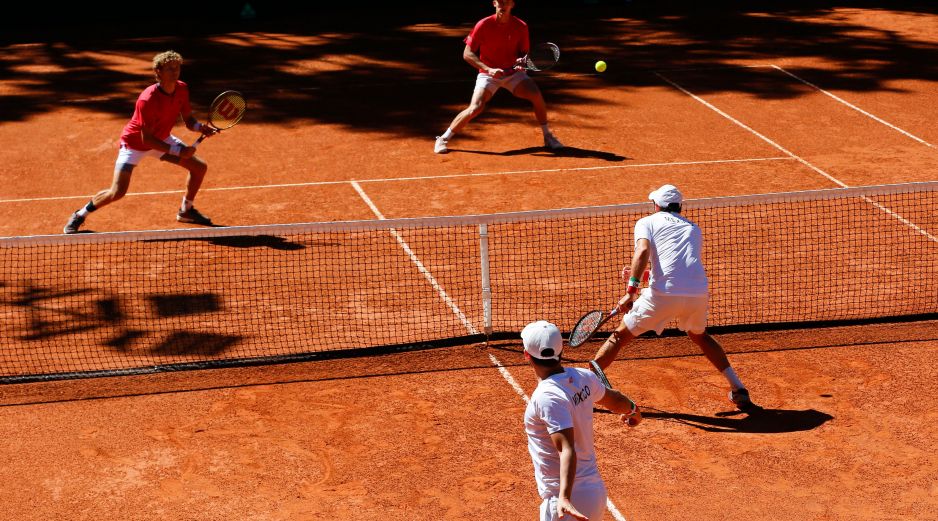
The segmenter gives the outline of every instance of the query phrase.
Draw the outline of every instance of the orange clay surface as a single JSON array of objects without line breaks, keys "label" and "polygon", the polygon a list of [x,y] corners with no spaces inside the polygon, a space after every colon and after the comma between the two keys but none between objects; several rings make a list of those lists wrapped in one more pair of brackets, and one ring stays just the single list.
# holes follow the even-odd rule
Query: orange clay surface
[{"label": "orange clay surface", "polygon": [[[170,47],[187,57],[181,77],[190,84],[198,118],[221,89],[238,88],[249,98],[249,113],[239,126],[203,143],[198,152],[210,169],[196,206],[222,226],[471,214],[645,201],[648,191],[664,183],[676,184],[691,198],[934,180],[938,171],[938,81],[928,72],[938,57],[938,16],[923,10],[821,9],[714,14],[727,20],[596,7],[568,12],[516,13],[565,49],[559,67],[536,78],[550,106],[551,127],[568,148],[556,154],[545,150],[529,109],[504,92],[452,142],[449,155],[433,155],[433,140],[470,98],[473,73],[458,57],[473,19],[399,22],[354,31],[260,22],[195,38],[118,36],[101,41],[5,42],[1,59],[0,236],[59,234],[70,214],[110,182],[120,130],[132,112],[135,96],[150,83],[149,59]],[[79,519],[428,520],[535,519],[539,502],[521,423],[524,402],[496,366],[501,365],[527,395],[537,384],[515,341],[347,360],[0,387],[0,520]],[[731,360],[765,413],[751,417],[731,411],[725,381],[683,337],[637,340],[608,371],[611,380],[642,405],[647,421],[631,431],[609,413],[595,416],[600,468],[621,520],[898,520],[938,518],[938,411],[938,323],[923,323],[721,335]],[[148,159],[135,171],[128,197],[90,216],[86,230],[109,231],[173,228],[186,174],[175,166]],[[599,347],[594,342],[566,355],[582,363]],[[597,58],[610,64],[605,74],[591,72]],[[176,134],[191,142],[196,136],[179,126]]]}]

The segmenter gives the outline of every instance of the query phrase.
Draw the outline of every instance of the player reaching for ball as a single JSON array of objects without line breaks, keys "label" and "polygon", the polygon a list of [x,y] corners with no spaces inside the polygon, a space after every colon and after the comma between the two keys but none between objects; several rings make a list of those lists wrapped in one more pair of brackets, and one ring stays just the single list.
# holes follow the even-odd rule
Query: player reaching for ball
[{"label": "player reaching for ball", "polygon": [[641,421],[641,416],[630,399],[614,389],[607,389],[596,374],[587,369],[565,368],[560,361],[563,343],[560,331],[554,324],[542,320],[528,324],[521,332],[525,358],[540,380],[528,403],[524,416],[524,422],[539,495],[542,499],[540,521],[551,521],[563,519],[590,520],[602,519],[606,504],[607,491],[598,470],[593,440],[592,407],[597,404],[611,411],[621,413],[623,421],[632,427]]},{"label": "player reaching for ball", "polygon": [[[626,273],[630,275],[626,293],[618,304],[619,312],[626,312],[621,322],[593,357],[602,369],[607,368],[615,359],[621,348],[642,333],[653,329],[660,335],[667,324],[674,321],[700,349],[711,364],[724,375],[730,385],[729,399],[742,411],[750,413],[761,409],[750,400],[748,392],[728,360],[723,348],[706,330],[708,307],[708,281],[702,261],[702,232],[697,225],[681,215],[683,196],[674,185],[663,185],[648,196],[655,206],[655,213],[637,221],[634,233],[635,249],[631,264]],[[640,278],[636,274],[644,273],[651,263],[649,287],[639,293]]]},{"label": "player reaching for ball", "polygon": [[542,130],[545,147],[554,150],[563,148],[563,144],[554,136],[549,127],[546,103],[536,83],[527,74],[521,65],[523,57],[531,50],[527,24],[511,14],[515,0],[494,0],[495,14],[479,21],[465,41],[466,45],[463,52],[463,59],[478,70],[474,91],[469,106],[458,114],[444,133],[436,138],[434,152],[440,154],[448,152],[448,141],[470,121],[483,112],[486,105],[500,88],[504,88],[517,97],[531,102],[536,119]]}]

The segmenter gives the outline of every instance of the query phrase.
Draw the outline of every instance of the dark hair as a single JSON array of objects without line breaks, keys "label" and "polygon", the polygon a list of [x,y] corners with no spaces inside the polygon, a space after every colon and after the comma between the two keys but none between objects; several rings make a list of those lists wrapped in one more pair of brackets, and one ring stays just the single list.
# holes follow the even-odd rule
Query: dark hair
[{"label": "dark hair", "polygon": [[671,203],[665,207],[659,207],[663,211],[675,213],[680,213],[682,209],[682,207],[681,203]]},{"label": "dark hair", "polygon": [[552,359],[543,359],[532,356],[530,357],[534,364],[543,367],[552,367],[560,365],[560,360]]}]

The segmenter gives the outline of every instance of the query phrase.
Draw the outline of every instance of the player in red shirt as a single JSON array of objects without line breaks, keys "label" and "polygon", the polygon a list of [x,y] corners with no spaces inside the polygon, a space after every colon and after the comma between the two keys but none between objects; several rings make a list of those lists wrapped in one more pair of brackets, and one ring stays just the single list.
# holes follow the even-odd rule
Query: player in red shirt
[{"label": "player in red shirt", "polygon": [[515,0],[494,0],[495,14],[479,21],[465,41],[466,45],[463,54],[464,60],[479,70],[474,92],[469,106],[456,116],[444,134],[436,138],[434,153],[448,153],[448,141],[470,121],[481,113],[488,102],[499,88],[505,88],[515,96],[531,102],[536,118],[542,129],[545,146],[551,149],[563,148],[562,144],[549,130],[546,104],[537,85],[520,66],[520,59],[529,52],[530,45],[527,24],[511,14]]},{"label": "player in red shirt", "polygon": [[170,133],[181,114],[188,129],[210,136],[216,132],[211,126],[199,123],[192,114],[187,84],[179,80],[183,58],[175,51],[166,51],[153,57],[153,69],[158,82],[144,90],[138,98],[133,116],[124,128],[120,140],[120,148],[114,171],[114,178],[110,187],[98,193],[83,207],[73,214],[64,228],[64,234],[77,233],[89,213],[121,198],[126,194],[134,167],[145,157],[153,157],[182,166],[189,171],[185,195],[176,218],[179,222],[211,226],[211,220],[193,208],[193,201],[201,185],[207,170],[207,164],[195,155],[196,149],[188,146]]}]

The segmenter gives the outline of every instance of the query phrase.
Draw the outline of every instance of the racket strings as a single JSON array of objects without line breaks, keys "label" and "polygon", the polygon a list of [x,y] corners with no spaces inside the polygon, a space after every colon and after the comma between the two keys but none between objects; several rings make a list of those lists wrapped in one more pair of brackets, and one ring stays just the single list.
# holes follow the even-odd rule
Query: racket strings
[{"label": "racket strings", "polygon": [[527,62],[528,67],[534,70],[539,71],[552,67],[559,59],[560,53],[559,49],[555,44],[547,43],[548,44],[539,45],[532,49],[528,55]]},{"label": "racket strings", "polygon": [[584,316],[576,325],[570,336],[569,342],[571,346],[577,346],[581,344],[592,335],[592,334],[598,327],[602,320],[602,312],[596,311]]}]

